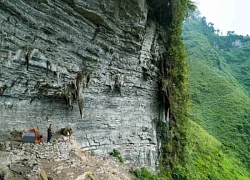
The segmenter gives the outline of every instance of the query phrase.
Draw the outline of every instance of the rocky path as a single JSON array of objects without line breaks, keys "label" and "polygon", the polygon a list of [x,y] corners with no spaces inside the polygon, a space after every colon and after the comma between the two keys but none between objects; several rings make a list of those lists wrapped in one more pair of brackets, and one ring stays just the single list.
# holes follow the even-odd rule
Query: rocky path
[{"label": "rocky path", "polygon": [[[40,180],[43,176],[44,180],[50,179],[57,180],[126,180],[133,179],[128,171],[129,167],[120,163],[118,160],[112,157],[99,157],[92,154],[92,155],[81,150],[75,140],[69,140],[63,137],[59,137],[55,142],[49,143],[33,144],[14,142],[5,142],[5,148],[0,151],[0,173],[5,173],[5,180],[22,180],[26,179],[31,180]],[[45,171],[45,174],[41,176],[41,172]]]}]

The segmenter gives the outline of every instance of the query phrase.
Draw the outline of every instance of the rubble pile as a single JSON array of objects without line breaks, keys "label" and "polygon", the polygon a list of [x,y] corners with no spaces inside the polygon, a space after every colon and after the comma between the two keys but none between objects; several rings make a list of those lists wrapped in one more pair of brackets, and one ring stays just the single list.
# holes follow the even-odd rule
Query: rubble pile
[{"label": "rubble pile", "polygon": [[7,180],[46,180],[50,179],[57,180],[95,180],[104,179],[127,180],[131,179],[127,166],[120,163],[118,160],[111,157],[99,157],[91,155],[81,150],[80,146],[76,142],[75,140],[70,140],[64,137],[61,137],[50,143],[40,143],[36,144],[30,143],[24,143],[13,141],[2,142],[2,150],[0,150],[0,179]]}]

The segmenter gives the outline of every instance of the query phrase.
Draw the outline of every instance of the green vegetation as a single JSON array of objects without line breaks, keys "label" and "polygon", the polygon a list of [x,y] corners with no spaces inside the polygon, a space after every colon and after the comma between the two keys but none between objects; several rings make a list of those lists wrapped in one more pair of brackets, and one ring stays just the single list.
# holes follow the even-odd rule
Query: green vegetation
[{"label": "green vegetation", "polygon": [[143,168],[137,169],[135,169],[135,170],[131,168],[129,171],[129,172],[135,176],[135,180],[168,180],[164,177],[160,177],[156,175],[154,175],[148,170],[144,167]]},{"label": "green vegetation", "polygon": [[5,143],[1,143],[0,141],[0,150],[4,150],[5,148]]},{"label": "green vegetation", "polygon": [[[160,73],[160,96],[166,119],[156,121],[157,136],[161,143],[159,173],[158,178],[162,176],[166,179],[182,180],[183,179],[192,180],[215,179],[213,180],[236,179],[250,179],[250,157],[249,153],[250,149],[250,112],[250,80],[248,77],[250,71],[248,71],[249,63],[250,38],[238,35],[229,30],[226,36],[219,36],[220,31],[214,29],[213,23],[207,23],[205,17],[200,17],[195,13],[191,15],[191,19],[184,23],[184,28],[182,34],[182,21],[187,16],[189,7],[194,8],[190,1],[180,0],[173,1],[167,0],[154,0],[148,2],[150,8],[149,17],[159,23],[159,40],[165,49],[162,53],[159,65]],[[133,174],[139,179],[156,179],[157,177],[150,174],[144,169],[133,171]],[[187,65],[185,60],[186,58],[189,68],[189,72],[187,72]],[[186,48],[185,52],[182,38],[183,38]],[[191,95],[191,102],[188,101]],[[189,82],[190,87],[186,86]]]},{"label": "green vegetation", "polygon": [[225,58],[226,62],[230,68],[232,74],[247,92],[250,94],[250,58],[249,54],[250,50],[250,46],[246,46],[239,49],[235,49],[231,51],[221,51],[220,54],[222,56]]},{"label": "green vegetation", "polygon": [[[160,95],[162,106],[166,113],[166,119],[156,121],[157,136],[161,143],[159,175],[169,179],[181,179],[194,180],[212,179],[217,180],[232,179],[250,179],[250,157],[249,153],[250,149],[250,100],[249,96],[250,92],[249,65],[250,38],[235,34],[234,31],[228,31],[227,36],[219,36],[220,31],[214,29],[213,23],[207,23],[205,17],[200,17],[195,13],[191,15],[191,19],[185,22],[183,32],[181,38],[182,26],[182,22],[188,13],[187,9],[194,6],[188,1],[152,0],[154,1],[148,1],[150,8],[149,17],[158,22],[161,28],[159,28],[159,40],[164,48],[159,66],[160,71]],[[144,169],[133,171],[135,176],[139,179],[156,179],[157,177],[150,174]],[[185,44],[188,57],[186,57],[182,37]],[[189,72],[187,72],[187,65],[185,60],[186,58],[189,68]],[[191,102],[188,101],[191,94]],[[188,88],[187,83],[191,86]]]},{"label": "green vegetation", "polygon": [[91,151],[90,154],[91,156],[95,156],[95,152],[93,151]]},{"label": "green vegetation", "polygon": [[68,127],[64,127],[66,128],[62,128],[57,132],[64,135],[65,135],[65,136],[73,134],[72,133],[72,129]]},{"label": "green vegetation", "polygon": [[193,121],[189,121],[188,126],[188,142],[187,146],[188,152],[188,158],[186,166],[186,175],[188,180],[207,180],[211,179],[218,180],[248,180],[250,176],[248,171],[238,159],[230,152],[225,152],[225,148],[222,143],[206,132],[203,128]]},{"label": "green vegetation", "polygon": [[[219,36],[213,28],[211,23],[207,23],[204,18],[196,17],[184,23],[183,36],[188,56],[190,93],[191,93],[191,119],[188,123],[187,130],[186,162],[185,167],[186,179],[250,179],[249,171],[250,169],[250,158],[249,151],[250,144],[249,140],[250,136],[250,125],[249,121],[250,109],[250,104],[248,78],[249,52],[249,37],[245,37],[237,35],[232,31],[228,32],[227,36]],[[241,46],[237,45],[236,40]]]},{"label": "green vegetation", "polygon": [[[166,119],[157,122],[157,133],[162,145],[160,153],[160,164],[159,168],[161,173],[159,174],[171,179],[178,179],[185,178],[185,169],[184,171],[185,159],[186,129],[187,126],[188,114],[187,110],[189,97],[187,85],[187,66],[185,60],[186,55],[184,46],[181,35],[182,31],[182,23],[185,17],[187,17],[189,10],[194,10],[195,8],[194,4],[189,0],[174,0],[176,1],[168,0],[148,0],[149,10],[149,18],[150,18],[157,22],[160,27],[158,40],[164,49],[161,56],[162,57],[159,64],[160,74],[159,82],[161,103],[162,107],[166,113]],[[167,120],[169,116],[169,121]]]},{"label": "green vegetation", "polygon": [[113,150],[114,151],[109,154],[112,155],[112,156],[117,158],[121,163],[124,163],[124,161],[120,154],[120,153],[117,149],[113,149]]}]

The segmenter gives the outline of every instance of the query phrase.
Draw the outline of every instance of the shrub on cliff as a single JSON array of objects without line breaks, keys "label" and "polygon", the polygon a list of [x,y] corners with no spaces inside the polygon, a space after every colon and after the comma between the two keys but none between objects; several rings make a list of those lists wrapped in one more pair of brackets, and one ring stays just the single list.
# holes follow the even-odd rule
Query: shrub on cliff
[{"label": "shrub on cliff", "polygon": [[124,163],[124,161],[120,154],[120,153],[117,149],[113,149],[113,151],[109,154],[112,155],[114,157],[115,157],[122,163]]},{"label": "shrub on cliff", "polygon": [[63,128],[62,128],[57,132],[60,134],[66,135],[65,136],[73,134],[72,133],[72,129],[67,127]]}]

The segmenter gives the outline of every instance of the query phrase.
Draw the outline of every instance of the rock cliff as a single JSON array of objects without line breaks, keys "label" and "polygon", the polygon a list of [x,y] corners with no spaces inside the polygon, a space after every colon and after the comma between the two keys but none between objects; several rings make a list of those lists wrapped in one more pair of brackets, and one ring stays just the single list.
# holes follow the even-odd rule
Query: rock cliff
[{"label": "rock cliff", "polygon": [[110,0],[105,1],[95,0],[39,0],[35,1],[25,0],[13,1],[0,0],[0,129],[2,134],[7,134],[13,130],[26,130],[32,127],[36,127],[46,136],[46,129],[51,122],[54,126],[54,132],[65,126],[70,126],[76,139],[81,145],[83,150],[93,151],[97,154],[107,154],[114,148],[118,149],[125,160],[125,163],[148,165],[153,169],[157,163],[157,142],[155,128],[153,120],[159,118],[158,87],[156,78],[158,70],[156,64],[159,48],[157,41],[156,25],[147,19],[148,8],[145,0],[132,0],[128,1]]}]

